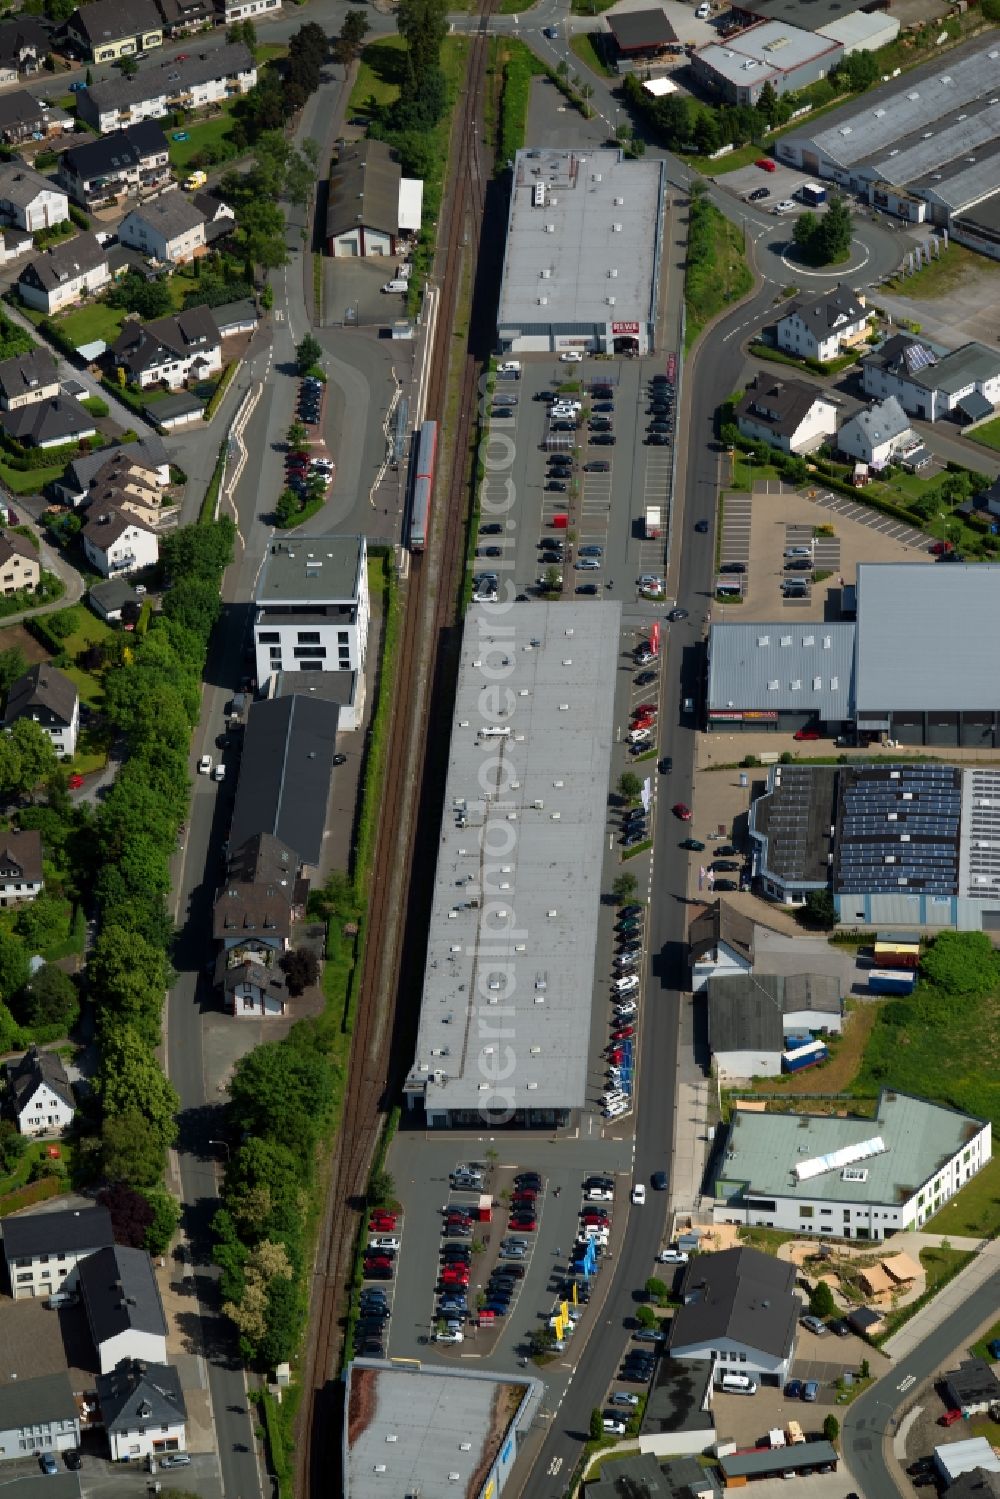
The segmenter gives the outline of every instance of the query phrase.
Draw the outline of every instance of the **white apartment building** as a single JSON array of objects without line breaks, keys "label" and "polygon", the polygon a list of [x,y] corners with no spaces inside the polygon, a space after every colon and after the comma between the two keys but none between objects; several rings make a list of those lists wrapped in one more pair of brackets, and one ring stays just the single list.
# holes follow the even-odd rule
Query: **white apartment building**
[{"label": "white apartment building", "polygon": [[370,614],[366,541],[364,535],[330,535],[319,537],[297,536],[270,542],[255,595],[254,635],[258,686],[263,690],[272,676],[280,672],[364,672]]},{"label": "white apartment building", "polygon": [[110,1215],[106,1208],[94,1206],[86,1209],[20,1214],[6,1218],[2,1225],[2,1243],[13,1300],[21,1300],[76,1289],[78,1264],[102,1248],[113,1244],[114,1239]]}]

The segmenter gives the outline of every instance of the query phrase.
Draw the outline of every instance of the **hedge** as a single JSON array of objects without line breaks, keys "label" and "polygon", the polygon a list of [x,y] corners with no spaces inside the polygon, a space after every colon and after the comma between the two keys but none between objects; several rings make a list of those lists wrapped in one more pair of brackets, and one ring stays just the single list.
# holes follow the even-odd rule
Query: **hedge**
[{"label": "hedge", "polygon": [[230,385],[239,367],[239,361],[235,360],[229,363],[223,371],[218,384],[202,414],[204,421],[210,422]]}]

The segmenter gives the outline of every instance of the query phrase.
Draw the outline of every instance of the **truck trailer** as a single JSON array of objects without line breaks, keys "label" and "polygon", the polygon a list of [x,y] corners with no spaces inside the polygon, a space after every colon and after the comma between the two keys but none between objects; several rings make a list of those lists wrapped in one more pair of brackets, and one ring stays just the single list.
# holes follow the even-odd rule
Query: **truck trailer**
[{"label": "truck trailer", "polygon": [[661,507],[647,505],[645,512],[645,535],[647,539],[655,539],[661,537]]},{"label": "truck trailer", "polygon": [[912,993],[916,978],[916,972],[912,969],[871,969],[868,974],[868,988],[870,993],[885,995],[908,995]]}]

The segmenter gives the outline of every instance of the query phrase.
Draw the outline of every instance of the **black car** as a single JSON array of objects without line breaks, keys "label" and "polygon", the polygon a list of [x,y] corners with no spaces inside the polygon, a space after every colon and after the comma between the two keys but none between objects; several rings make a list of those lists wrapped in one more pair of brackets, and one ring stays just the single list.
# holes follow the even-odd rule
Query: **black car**
[{"label": "black car", "polygon": [[619,908],[619,917],[626,917],[630,915],[644,915],[645,909],[641,904],[635,903],[628,903]]},{"label": "black car", "polygon": [[610,418],[598,416],[590,418],[588,423],[588,427],[591,432],[606,432],[612,430],[613,424]]},{"label": "black car", "polygon": [[555,392],[548,390],[542,390],[535,393],[533,400],[540,402],[552,402],[556,400],[557,396]]},{"label": "black car", "polygon": [[518,1172],[514,1178],[514,1185],[521,1187],[532,1187],[536,1190],[541,1190],[543,1183],[543,1179],[540,1173],[534,1171]]},{"label": "black car", "polygon": [[384,1345],[375,1339],[364,1341],[361,1347],[360,1352],[362,1356],[366,1357],[385,1358],[385,1353]]},{"label": "black car", "polygon": [[64,1461],[67,1468],[71,1471],[79,1471],[82,1466],[82,1456],[78,1449],[72,1449],[64,1452]]},{"label": "black car", "polygon": [[724,859],[716,859],[711,862],[710,867],[712,871],[717,873],[722,872],[726,873],[739,872],[740,867],[739,863]]},{"label": "black car", "polygon": [[502,523],[488,523],[480,526],[479,531],[481,535],[491,535],[502,534],[503,528]]},{"label": "black car", "polygon": [[647,414],[654,417],[666,417],[671,415],[673,408],[673,403],[661,402],[658,401],[651,404]]},{"label": "black car", "polygon": [[672,425],[667,420],[660,418],[653,418],[648,425],[648,431],[651,433],[665,433],[670,431]]},{"label": "black car", "polygon": [[671,442],[670,436],[666,433],[653,431],[647,434],[646,438],[644,439],[645,445],[654,446],[670,446]]},{"label": "black car", "polygon": [[574,590],[576,595],[592,597],[597,595],[599,590],[597,585],[592,583],[583,584],[577,585]]},{"label": "black car", "polygon": [[614,433],[604,432],[595,432],[590,434],[589,440],[592,445],[603,445],[601,446],[615,445],[616,439]]},{"label": "black car", "polygon": [[572,432],[576,431],[576,424],[573,422],[560,420],[551,423],[551,431],[563,433]]},{"label": "black car", "polygon": [[558,479],[550,479],[544,486],[545,491],[565,492],[568,487],[566,483]]},{"label": "black car", "polygon": [[664,1171],[657,1171],[652,1174],[651,1183],[654,1190],[661,1191],[665,1191],[668,1186],[668,1174]]},{"label": "black car", "polygon": [[644,827],[634,831],[627,831],[622,838],[621,843],[623,848],[630,848],[635,847],[647,839],[647,831]]},{"label": "black car", "polygon": [[747,201],[752,202],[762,201],[770,196],[770,190],[765,187],[760,187],[750,192],[747,197]]},{"label": "black car", "polygon": [[935,1464],[933,1458],[925,1457],[916,1460],[907,1467],[907,1474],[912,1477],[918,1476],[921,1474],[934,1471]]},{"label": "black car", "polygon": [[668,774],[672,772],[673,763],[671,756],[665,756],[660,759],[658,768],[660,774]]},{"label": "black car", "polygon": [[489,557],[499,557],[503,555],[502,547],[492,545],[484,547],[482,550],[483,555]]},{"label": "black car", "polygon": [[508,406],[495,406],[492,411],[492,417],[505,419],[508,418],[514,418],[516,415],[514,409]]},{"label": "black car", "polygon": [[364,1271],[364,1278],[368,1280],[391,1280],[393,1277],[393,1272],[391,1268],[385,1267],[370,1267],[366,1265]]},{"label": "black car", "polygon": [[747,571],[747,566],[745,562],[732,561],[721,564],[719,571],[724,574],[745,574]]},{"label": "black car", "polygon": [[703,534],[708,532],[709,528],[709,523],[707,519],[703,519],[696,522],[694,527],[695,531]]},{"label": "black car", "polygon": [[812,560],[808,558],[794,558],[784,561],[784,571],[811,571],[813,566]]},{"label": "black car", "polygon": [[636,686],[643,687],[656,682],[657,678],[657,673],[649,670],[640,672],[635,678],[634,682]]},{"label": "black car", "polygon": [[584,472],[610,472],[610,463],[606,460],[594,460],[584,464]]},{"label": "black car", "polygon": [[628,809],[623,815],[623,821],[628,822],[645,820],[646,813],[642,807]]},{"label": "black car", "polygon": [[738,882],[728,879],[716,879],[714,883],[714,889],[717,891],[733,892],[739,889]]},{"label": "black car", "polygon": [[592,397],[596,400],[608,400],[613,399],[614,393],[613,387],[609,385],[595,385],[592,389]]}]

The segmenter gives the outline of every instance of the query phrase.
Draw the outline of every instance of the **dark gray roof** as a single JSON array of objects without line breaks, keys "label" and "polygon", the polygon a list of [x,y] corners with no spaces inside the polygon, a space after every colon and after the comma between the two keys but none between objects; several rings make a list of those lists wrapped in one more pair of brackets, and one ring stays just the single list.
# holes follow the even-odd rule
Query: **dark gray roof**
[{"label": "dark gray roof", "polygon": [[93,0],[74,12],[67,25],[67,29],[81,33],[93,47],[147,31],[162,31],[162,20],[152,0]]},{"label": "dark gray roof", "polygon": [[186,1408],[179,1375],[172,1365],[130,1359],[121,1361],[112,1372],[97,1376],[96,1387],[103,1423],[108,1430],[138,1430],[175,1424],[186,1419]]},{"label": "dark gray roof", "polygon": [[867,1332],[874,1328],[879,1326],[884,1319],[884,1313],[863,1307],[850,1309],[844,1316],[856,1331]]},{"label": "dark gray roof", "polygon": [[28,208],[42,191],[59,193],[63,191],[58,183],[26,165],[18,157],[10,161],[0,163],[0,201],[9,201],[22,208]]},{"label": "dark gray roof", "polygon": [[43,871],[41,833],[37,830],[11,831],[0,834],[0,881],[36,883],[42,881]]},{"label": "dark gray roof", "polygon": [[[120,173],[136,168],[145,158],[167,152],[168,144],[161,126],[155,120],[145,120],[63,152],[60,168],[83,183],[101,177],[115,178]],[[105,1],[94,0],[85,7],[88,13]]]},{"label": "dark gray roof", "polygon": [[0,529],[0,564],[8,561],[15,555],[37,562],[39,561],[39,553],[29,540],[15,531]]},{"label": "dark gray roof", "polygon": [[145,223],[160,233],[169,241],[205,223],[205,216],[182,192],[174,190],[167,192],[136,207],[128,217]]},{"label": "dark gray roof", "polygon": [[30,127],[37,130],[49,114],[49,106],[42,104],[24,89],[17,89],[0,96],[0,133],[15,128]]},{"label": "dark gray roof", "polygon": [[202,399],[190,392],[181,391],[164,396],[154,403],[147,404],[145,409],[148,419],[162,425],[181,416],[192,415],[205,409],[206,403]]},{"label": "dark gray roof", "polygon": [[827,393],[822,388],[799,380],[758,373],[736,405],[736,416],[766,427],[769,431],[781,436],[793,436],[817,400],[827,400]]},{"label": "dark gray roof", "polygon": [[744,0],[739,8],[758,18],[781,21],[814,32],[861,9],[863,0]]},{"label": "dark gray roof", "polygon": [[0,1431],[16,1430],[20,1427],[74,1419],[78,1414],[68,1373],[63,1370],[52,1374],[18,1380],[0,1385]]},{"label": "dark gray roof", "polygon": [[89,599],[99,604],[106,614],[119,611],[125,603],[139,603],[139,597],[130,583],[124,579],[112,579],[105,582],[92,585],[88,591]]},{"label": "dark gray roof", "polygon": [[34,1045],[18,1063],[9,1063],[7,1069],[8,1082],[14,1095],[16,1107],[19,1112],[27,1105],[40,1084],[44,1083],[71,1108],[75,1107],[75,1101],[65,1068],[57,1052],[45,1051],[40,1053]]},{"label": "dark gray roof", "polygon": [[957,767],[936,763],[920,765],[883,763],[846,765],[839,773],[839,794],[835,821],[833,891],[850,894],[880,892],[896,895],[903,885],[909,893],[939,898],[959,894],[962,807],[962,773]]},{"label": "dark gray roof", "polygon": [[693,1431],[710,1431],[715,1424],[710,1409],[705,1409],[712,1378],[711,1361],[699,1362],[662,1357],[657,1364],[655,1378],[650,1391],[641,1427],[642,1436],[661,1435]]},{"label": "dark gray roof", "polygon": [[152,67],[142,68],[133,78],[117,77],[94,85],[86,92],[98,112],[124,109],[134,104],[163,97],[175,99],[183,90],[218,79],[222,79],[249,72],[255,66],[248,48],[242,43],[228,43],[211,51],[187,56],[183,62],[175,57]]},{"label": "dark gray roof", "polygon": [[830,830],[834,822],[838,772],[833,766],[780,766],[780,777],[773,773],[769,779],[769,791],[752,802],[750,831],[762,849],[765,869],[783,882],[825,886],[829,877],[828,855],[831,851]]},{"label": "dark gray roof", "polygon": [[4,715],[4,725],[8,726],[21,717],[41,708],[67,726],[72,722],[78,699],[76,686],[70,678],[49,663],[39,663],[32,667],[11,686]]},{"label": "dark gray roof", "polygon": [[160,1296],[149,1255],[143,1250],[116,1245],[102,1249],[83,1260],[79,1266],[80,1287],[95,1342],[99,1345],[129,1329],[166,1337],[167,1328]]},{"label": "dark gray roof", "polygon": [[984,395],[977,391],[972,391],[957,402],[957,409],[969,422],[977,422],[992,416],[994,408]]},{"label": "dark gray roof", "polygon": [[973,1357],[961,1362],[956,1369],[945,1371],[945,1383],[955,1405],[961,1407],[979,1403],[1000,1401],[1000,1382],[987,1360],[977,1357]]},{"label": "dark gray roof", "polygon": [[795,1266],[752,1249],[740,1248],[700,1255],[690,1261],[683,1276],[681,1294],[684,1304],[675,1312],[668,1343],[671,1351],[724,1338],[744,1343],[752,1349],[784,1359],[791,1350],[801,1303],[794,1294]]},{"label": "dark gray roof", "polygon": [[946,1491],[947,1499],[1000,1499],[1000,1472],[992,1471],[981,1468],[975,1468],[959,1475],[949,1485]]},{"label": "dark gray roof", "polygon": [[809,1010],[839,1016],[841,1009],[840,985],[835,977],[824,975],[796,975],[793,980],[781,976],[750,973],[710,978],[708,982],[708,1019],[709,1043],[713,1053],[744,1050],[782,1051],[784,1042],[784,1016],[792,1011]]},{"label": "dark gray roof", "polygon": [[720,1459],[721,1468],[727,1479],[744,1477],[751,1479],[807,1467],[812,1471],[819,1465],[837,1464],[839,1456],[833,1446],[825,1439],[786,1446],[776,1450],[769,1447],[746,1450],[724,1455]]},{"label": "dark gray roof", "polygon": [[789,305],[779,321],[796,313],[817,337],[822,340],[841,327],[857,322],[867,316],[867,310],[849,288],[839,284],[834,288],[808,299],[795,300]]},{"label": "dark gray roof", "polygon": [[213,317],[221,334],[226,328],[251,323],[256,326],[260,319],[256,305],[250,298],[231,303],[216,306],[211,309]]},{"label": "dark gray roof", "polygon": [[106,1208],[96,1206],[82,1209],[34,1212],[4,1219],[1,1227],[6,1260],[29,1258],[40,1254],[99,1249],[113,1244],[114,1239],[110,1214]]},{"label": "dark gray roof", "polygon": [[95,418],[79,401],[59,395],[5,412],[0,412],[0,423],[11,438],[28,445],[39,445],[56,442],[68,442],[96,432]]},{"label": "dark gray roof", "polygon": [[0,61],[13,63],[20,62],[23,56],[33,53],[36,58],[48,52],[51,46],[50,34],[36,18],[22,14],[0,24]]},{"label": "dark gray roof", "polygon": [[19,279],[45,290],[52,290],[107,262],[107,252],[93,233],[82,233],[69,240],[44,251],[22,270]]},{"label": "dark gray roof", "polygon": [[677,42],[677,36],[662,7],[657,6],[635,11],[611,13],[607,18],[609,28],[620,50],[628,50],[659,47]]},{"label": "dark gray roof", "polygon": [[253,704],[249,711],[230,836],[233,847],[261,832],[270,833],[295,852],[304,865],[319,864],[329,795],[331,788],[339,711],[336,704],[297,695]]},{"label": "dark gray roof", "polygon": [[131,527],[149,533],[150,528],[146,526],[133,514],[110,504],[94,505],[80,534],[96,548],[105,552]]},{"label": "dark gray roof", "polygon": [[153,434],[111,449],[105,448],[95,452],[77,457],[68,465],[62,482],[69,487],[78,486],[77,492],[84,492],[99,479],[105,478],[105,470],[128,459],[133,459],[139,464],[157,468],[169,463],[169,455],[161,439]]},{"label": "dark gray roof", "polygon": [[57,368],[55,360],[50,351],[39,346],[26,353],[0,362],[0,394],[7,400],[15,399],[43,386],[57,381]]},{"label": "dark gray roof", "polygon": [[[693,1457],[674,1458],[661,1463],[651,1452],[640,1455],[618,1456],[604,1467],[600,1480],[585,1483],[587,1499],[696,1499],[700,1496],[715,1496],[721,1492],[711,1471],[705,1468]],[[675,1365],[689,1379],[693,1371],[691,1365]],[[709,1428],[712,1419],[707,1417]]]},{"label": "dark gray roof", "polygon": [[361,225],[395,235],[398,230],[401,169],[385,143],[374,140],[364,140],[355,145],[344,148],[331,170],[326,229],[327,237],[343,234]]},{"label": "dark gray roof", "polygon": [[691,958],[696,960],[709,952],[715,952],[720,942],[725,943],[752,963],[754,922],[727,902],[719,899],[692,920],[689,930],[689,942]]},{"label": "dark gray roof", "polygon": [[115,359],[137,375],[172,359],[187,359],[197,349],[207,353],[219,346],[219,331],[207,306],[199,305],[143,324],[131,319],[125,323],[112,349]]}]

